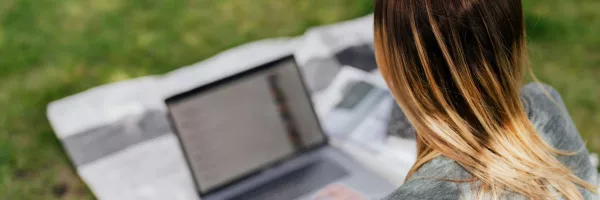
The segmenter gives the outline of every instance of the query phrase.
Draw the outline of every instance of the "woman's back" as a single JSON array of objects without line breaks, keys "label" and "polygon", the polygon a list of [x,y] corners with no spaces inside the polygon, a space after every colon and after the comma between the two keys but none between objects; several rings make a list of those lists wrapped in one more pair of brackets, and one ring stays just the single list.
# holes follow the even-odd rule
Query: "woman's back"
[{"label": "woman's back", "polygon": [[[546,85],[535,83],[530,83],[521,89],[521,98],[529,119],[530,119],[544,140],[554,148],[580,152],[576,155],[572,156],[558,156],[559,161],[570,168],[576,176],[590,183],[597,183],[598,174],[590,162],[589,155],[581,138],[571,119],[568,115],[559,94],[553,89]],[[454,182],[449,180],[467,180],[473,178],[468,172],[454,161],[446,157],[439,157],[430,161],[424,165],[400,188],[388,197],[389,200],[432,199],[477,199],[479,194],[472,194],[472,187],[477,185],[477,181],[473,182]],[[585,199],[598,199],[598,196],[580,187],[580,191]],[[513,193],[507,194],[509,195],[502,197],[508,199],[526,199],[524,196]],[[544,88],[556,102],[556,104],[550,99],[540,87]]]},{"label": "woman's back", "polygon": [[440,199],[440,196],[499,199],[507,197],[506,190],[530,199],[553,199],[559,197],[570,199],[584,199],[597,192],[596,181],[589,178],[595,176],[582,141],[571,120],[555,91],[552,99],[542,87],[528,86],[522,89],[525,72],[528,68],[525,26],[521,0],[375,0],[374,33],[376,56],[380,71],[396,100],[416,130],[417,152],[417,161],[408,174],[408,182],[393,197],[427,199]]}]

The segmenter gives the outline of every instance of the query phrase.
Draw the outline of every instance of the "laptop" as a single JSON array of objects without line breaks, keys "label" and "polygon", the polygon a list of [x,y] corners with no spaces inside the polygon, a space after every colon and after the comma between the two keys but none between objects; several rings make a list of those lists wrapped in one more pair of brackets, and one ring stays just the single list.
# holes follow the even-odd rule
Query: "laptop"
[{"label": "laptop", "polygon": [[216,200],[291,199],[313,199],[322,188],[333,184],[346,186],[370,199],[383,198],[395,189],[389,181],[364,167],[342,152],[330,146],[313,107],[311,99],[298,66],[295,61],[294,57],[290,55],[237,74],[171,97],[166,100],[170,122],[180,142],[186,160],[192,174],[196,189],[201,199]]}]

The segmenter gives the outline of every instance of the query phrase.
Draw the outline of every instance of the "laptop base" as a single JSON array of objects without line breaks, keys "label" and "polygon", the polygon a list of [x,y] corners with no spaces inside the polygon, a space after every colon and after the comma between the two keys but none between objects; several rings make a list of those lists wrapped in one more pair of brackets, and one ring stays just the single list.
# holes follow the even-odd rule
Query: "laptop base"
[{"label": "laptop base", "polygon": [[273,181],[231,199],[232,200],[253,200],[276,199],[296,199],[313,191],[318,190],[337,180],[339,180],[348,175],[348,172],[342,167],[330,160],[321,159],[306,166],[291,172]]}]

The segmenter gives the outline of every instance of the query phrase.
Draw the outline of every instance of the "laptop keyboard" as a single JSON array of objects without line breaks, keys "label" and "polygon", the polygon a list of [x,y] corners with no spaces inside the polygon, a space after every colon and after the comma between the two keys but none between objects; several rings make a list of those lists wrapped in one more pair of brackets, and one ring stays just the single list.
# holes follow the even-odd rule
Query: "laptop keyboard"
[{"label": "laptop keyboard", "polygon": [[321,188],[349,174],[347,171],[337,164],[328,160],[321,160],[319,161],[285,175],[266,184],[230,199],[231,200],[260,200],[271,199],[275,200],[284,199],[295,199]]}]

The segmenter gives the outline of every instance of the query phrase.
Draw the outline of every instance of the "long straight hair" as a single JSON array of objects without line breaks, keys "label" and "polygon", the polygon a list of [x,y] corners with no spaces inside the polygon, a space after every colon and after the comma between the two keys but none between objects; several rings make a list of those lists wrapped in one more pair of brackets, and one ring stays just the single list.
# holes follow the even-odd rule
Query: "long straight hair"
[{"label": "long straight hair", "polygon": [[557,155],[571,155],[575,153],[558,150],[545,143],[529,120],[519,97],[527,62],[524,21],[521,0],[375,0],[375,45],[377,61],[383,76],[397,101],[417,131],[417,161],[409,173],[409,177],[425,163],[439,156],[445,156],[454,160],[471,174],[481,185],[477,192],[497,199],[506,191],[516,192],[532,199],[544,199],[562,196],[568,199],[583,199],[578,186],[585,188],[595,193],[595,186],[582,180],[556,158]]}]

